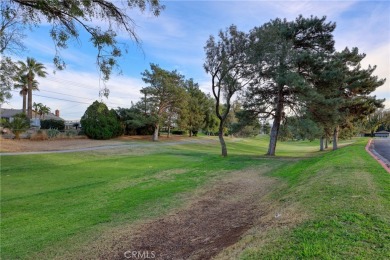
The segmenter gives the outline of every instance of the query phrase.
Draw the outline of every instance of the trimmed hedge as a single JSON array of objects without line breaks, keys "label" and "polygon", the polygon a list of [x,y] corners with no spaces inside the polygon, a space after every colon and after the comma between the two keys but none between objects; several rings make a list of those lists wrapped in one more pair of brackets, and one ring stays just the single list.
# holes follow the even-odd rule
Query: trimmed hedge
[{"label": "trimmed hedge", "polygon": [[60,131],[63,131],[65,128],[65,122],[61,120],[49,119],[45,120],[41,120],[41,129],[56,129]]},{"label": "trimmed hedge", "polygon": [[171,133],[175,135],[183,135],[187,133],[187,131],[183,130],[172,130]]}]

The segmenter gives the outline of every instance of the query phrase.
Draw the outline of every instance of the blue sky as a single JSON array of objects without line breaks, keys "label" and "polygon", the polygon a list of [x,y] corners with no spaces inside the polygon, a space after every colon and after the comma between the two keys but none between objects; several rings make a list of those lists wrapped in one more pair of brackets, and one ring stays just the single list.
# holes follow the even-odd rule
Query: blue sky
[{"label": "blue sky", "polygon": [[[110,97],[102,100],[111,108],[122,107],[130,107],[131,101],[136,102],[140,96],[139,90],[145,86],[141,78],[141,72],[150,68],[149,63],[155,63],[168,70],[177,70],[188,78],[194,78],[204,92],[210,92],[210,77],[203,71],[204,45],[210,35],[216,35],[218,31],[234,24],[241,30],[247,32],[251,29],[277,17],[292,20],[301,14],[307,17],[311,15],[327,16],[328,21],[336,22],[337,26],[334,33],[337,51],[347,47],[358,47],[360,51],[367,54],[362,66],[378,65],[376,73],[380,78],[388,78],[387,82],[374,93],[378,97],[387,99],[385,107],[390,108],[390,1],[161,1],[167,7],[157,18],[147,12],[143,13],[133,10],[129,14],[137,23],[136,31],[142,41],[141,49],[123,36],[120,40],[129,43],[129,53],[120,59],[122,76],[115,72],[107,85],[110,90]],[[99,98],[99,76],[95,62],[96,52],[88,41],[85,34],[81,35],[80,42],[70,42],[68,49],[61,52],[64,59],[67,63],[67,69],[53,74],[52,59],[55,53],[52,40],[49,36],[47,26],[41,26],[28,33],[25,43],[29,50],[17,59],[23,60],[27,57],[33,57],[46,65],[49,73],[47,78],[39,79],[41,92],[36,92],[33,101],[48,105],[53,111],[59,109],[62,117],[68,120],[79,119],[91,103]],[[22,101],[17,92],[12,99],[2,107],[21,108]]]}]

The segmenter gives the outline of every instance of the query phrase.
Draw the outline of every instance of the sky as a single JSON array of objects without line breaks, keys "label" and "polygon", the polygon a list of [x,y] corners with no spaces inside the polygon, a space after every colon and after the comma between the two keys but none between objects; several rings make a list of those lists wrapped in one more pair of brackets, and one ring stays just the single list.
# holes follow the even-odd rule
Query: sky
[{"label": "sky", "polygon": [[[52,61],[55,53],[53,42],[48,33],[50,26],[44,25],[26,32],[25,44],[29,50],[18,57],[13,57],[22,61],[31,56],[45,65],[49,74],[46,78],[38,78],[40,91],[34,92],[33,102],[42,103],[50,107],[52,111],[59,110],[61,117],[67,120],[79,120],[89,105],[96,100],[101,100],[107,104],[109,108],[127,108],[140,99],[140,88],[147,86],[142,80],[141,73],[150,68],[150,63],[158,64],[162,68],[168,70],[177,70],[188,79],[192,78],[199,83],[201,89],[206,93],[211,92],[210,77],[203,69],[205,44],[210,35],[216,36],[220,30],[224,30],[234,23],[240,30],[246,32],[275,18],[285,18],[292,21],[301,14],[305,17],[312,15],[320,17],[326,16],[328,21],[337,22],[334,36],[336,50],[340,51],[347,47],[358,47],[360,52],[367,55],[362,63],[363,69],[370,65],[378,65],[375,74],[380,78],[387,78],[387,82],[372,94],[380,98],[386,98],[385,106],[390,109],[390,1],[255,1],[174,1],[161,1],[166,7],[157,18],[146,11],[142,13],[134,9],[128,13],[136,23],[136,32],[142,42],[139,47],[121,33],[119,39],[129,45],[129,52],[120,58],[121,75],[116,70],[106,84],[110,91],[109,99],[99,97],[99,90],[103,87],[96,64],[96,51],[90,43],[86,34],[82,33],[79,41],[71,41],[67,49],[60,52],[67,65],[64,71],[55,71]],[[13,98],[1,107],[18,109],[22,108],[22,100],[17,92],[13,92]]]}]

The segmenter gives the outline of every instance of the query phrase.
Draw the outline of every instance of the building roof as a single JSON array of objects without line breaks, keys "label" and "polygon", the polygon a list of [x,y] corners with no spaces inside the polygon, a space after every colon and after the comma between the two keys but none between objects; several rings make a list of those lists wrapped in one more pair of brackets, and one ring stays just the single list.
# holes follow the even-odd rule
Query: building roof
[{"label": "building roof", "polygon": [[[14,116],[23,112],[22,109],[11,109],[1,108],[0,111],[1,118],[10,118]],[[52,113],[49,113],[44,115],[44,119],[50,119],[59,120],[66,121],[60,117],[58,117]],[[38,119],[39,117],[39,116],[34,110],[33,113],[33,118],[37,117]]]}]

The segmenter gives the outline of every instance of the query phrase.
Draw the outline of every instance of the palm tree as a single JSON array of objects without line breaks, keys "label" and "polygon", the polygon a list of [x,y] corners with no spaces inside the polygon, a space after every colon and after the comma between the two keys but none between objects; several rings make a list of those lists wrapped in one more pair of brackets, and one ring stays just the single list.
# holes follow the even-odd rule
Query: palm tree
[{"label": "palm tree", "polygon": [[26,131],[30,126],[29,120],[28,119],[25,114],[18,114],[14,116],[12,121],[10,122],[6,122],[5,126],[11,129],[14,135],[15,135],[15,139],[20,139],[20,134]]},{"label": "palm tree", "polygon": [[40,77],[45,77],[47,74],[45,66],[41,63],[37,62],[34,58],[27,58],[27,62],[25,63],[21,61],[18,62],[20,66],[20,71],[21,73],[25,73],[27,77],[28,87],[28,97],[27,114],[28,118],[32,119],[32,100],[33,82],[36,75]]},{"label": "palm tree", "polygon": [[45,118],[45,114],[46,116],[49,112],[50,113],[51,110],[48,106],[44,105],[42,107],[41,105],[40,112],[39,110],[40,115],[42,118],[43,119]]},{"label": "palm tree", "polygon": [[[22,110],[23,108],[23,113],[26,114],[26,102],[28,91],[28,82],[27,75],[19,75],[17,79],[16,80],[18,84],[15,84],[14,87],[16,89],[21,89],[20,92],[20,94],[23,98],[23,105]],[[38,84],[39,83],[35,80],[33,80],[33,90],[38,90],[39,92]]]},{"label": "palm tree", "polygon": [[34,102],[32,106],[33,110],[34,108],[35,114],[35,119],[39,113],[41,116],[41,109],[43,106],[43,104],[41,103],[36,103]]}]

